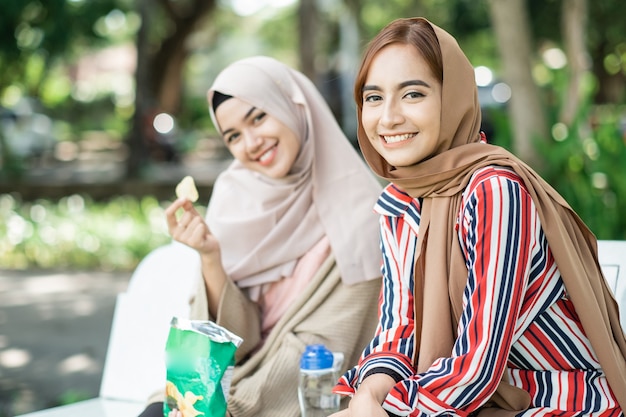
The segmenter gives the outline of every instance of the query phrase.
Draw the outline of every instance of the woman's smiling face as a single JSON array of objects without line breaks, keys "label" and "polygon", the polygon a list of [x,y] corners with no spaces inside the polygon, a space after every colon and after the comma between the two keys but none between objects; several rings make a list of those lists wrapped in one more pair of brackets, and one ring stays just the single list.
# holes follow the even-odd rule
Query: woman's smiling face
[{"label": "woman's smiling face", "polygon": [[383,48],[374,56],[362,90],[362,106],[361,121],[365,132],[374,149],[392,166],[399,167],[414,165],[432,156],[438,144],[441,125],[441,84],[431,71],[425,60],[412,45],[395,43]]},{"label": "woman's smiling face", "polygon": [[215,111],[215,116],[222,133],[223,140],[233,156],[249,169],[255,171],[272,178],[282,178],[288,174],[297,158],[300,147],[300,142],[294,132],[276,118],[238,98],[232,97],[220,104]]}]

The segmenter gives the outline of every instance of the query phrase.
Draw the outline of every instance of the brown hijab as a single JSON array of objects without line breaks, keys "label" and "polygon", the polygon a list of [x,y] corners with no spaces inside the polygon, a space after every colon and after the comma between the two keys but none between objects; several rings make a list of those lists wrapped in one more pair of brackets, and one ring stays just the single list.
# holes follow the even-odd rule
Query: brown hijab
[{"label": "brown hijab", "polygon": [[[422,18],[403,19],[410,22],[427,22],[434,30],[440,45],[443,61],[442,104],[440,146],[432,157],[413,166],[397,168],[389,165],[373,148],[363,130],[360,118],[361,103],[357,100],[359,124],[358,140],[366,160],[376,174],[406,190],[412,197],[424,197],[416,255],[415,294],[416,369],[419,373],[427,370],[437,357],[450,357],[455,339],[458,320],[462,311],[462,296],[468,274],[454,228],[462,194],[475,170],[488,166],[509,167],[521,177],[537,208],[543,229],[567,290],[609,383],[622,409],[626,411],[626,339],[620,326],[617,304],[603,276],[598,260],[596,238],[562,197],[526,164],[502,148],[480,142],[480,125],[481,117],[473,68],[453,37],[445,31]],[[524,411],[530,404],[530,397],[528,393],[507,383],[503,374],[503,380],[494,394],[490,405],[515,412]],[[441,326],[446,319],[450,326]]]}]

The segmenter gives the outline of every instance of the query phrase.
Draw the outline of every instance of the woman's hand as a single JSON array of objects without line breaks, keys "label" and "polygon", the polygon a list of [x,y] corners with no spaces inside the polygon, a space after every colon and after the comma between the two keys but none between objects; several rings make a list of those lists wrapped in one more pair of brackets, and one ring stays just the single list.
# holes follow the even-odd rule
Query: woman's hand
[{"label": "woman's hand", "polygon": [[344,417],[388,417],[388,413],[383,409],[381,403],[372,396],[370,395],[366,395],[363,392],[354,396],[350,401],[348,409],[349,413],[341,416]]},{"label": "woman's hand", "polygon": [[382,408],[382,404],[387,394],[395,384],[395,380],[389,376],[384,374],[375,374],[369,376],[363,381],[350,401],[347,409],[331,415],[331,417],[388,417],[388,413]]},{"label": "woman's hand", "polygon": [[[202,274],[205,282],[210,315],[216,318],[220,297],[228,278],[221,262],[220,246],[218,240],[211,232],[204,219],[187,199],[181,198],[173,202],[165,211],[166,218],[169,232],[173,239],[194,249],[200,253]],[[184,211],[179,219],[176,213],[181,207]]]},{"label": "woman's hand", "polygon": [[363,396],[358,398],[356,396],[351,399],[348,408],[330,415],[330,417],[388,417],[388,413],[382,408],[381,404],[376,401],[373,397],[367,397]]},{"label": "woman's hand", "polygon": [[[175,200],[165,211],[168,230],[173,239],[190,247],[196,250],[203,256],[219,256],[219,244],[217,240],[211,233],[204,219],[189,200],[183,198]],[[178,219],[177,212],[179,209],[183,209],[182,215]]]}]

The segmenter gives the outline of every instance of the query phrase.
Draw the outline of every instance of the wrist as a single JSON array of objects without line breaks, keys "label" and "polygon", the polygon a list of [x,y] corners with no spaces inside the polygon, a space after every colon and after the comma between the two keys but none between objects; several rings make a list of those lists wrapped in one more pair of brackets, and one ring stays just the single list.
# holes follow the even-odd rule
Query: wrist
[{"label": "wrist", "polygon": [[386,374],[381,373],[371,375],[364,379],[358,388],[355,394],[355,397],[365,398],[370,401],[375,401],[379,406],[383,403],[389,392],[397,382],[390,376]]},{"label": "wrist", "polygon": [[203,251],[199,250],[200,257],[203,264],[214,268],[217,267],[221,267],[221,254],[219,250]]},{"label": "wrist", "polygon": [[211,252],[213,253],[201,253],[200,259],[201,263],[201,267],[203,276],[212,280],[216,280],[221,281],[226,279],[226,273],[224,270],[219,253]]}]

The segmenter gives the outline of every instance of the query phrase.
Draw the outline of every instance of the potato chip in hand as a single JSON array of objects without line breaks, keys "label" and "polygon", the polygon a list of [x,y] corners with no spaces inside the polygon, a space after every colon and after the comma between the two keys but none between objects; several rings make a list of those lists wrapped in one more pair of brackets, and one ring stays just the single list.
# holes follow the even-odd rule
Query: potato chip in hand
[{"label": "potato chip in hand", "polygon": [[192,202],[192,203],[198,201],[199,195],[193,179],[191,176],[185,176],[176,187],[176,194],[178,198],[185,198]]}]

